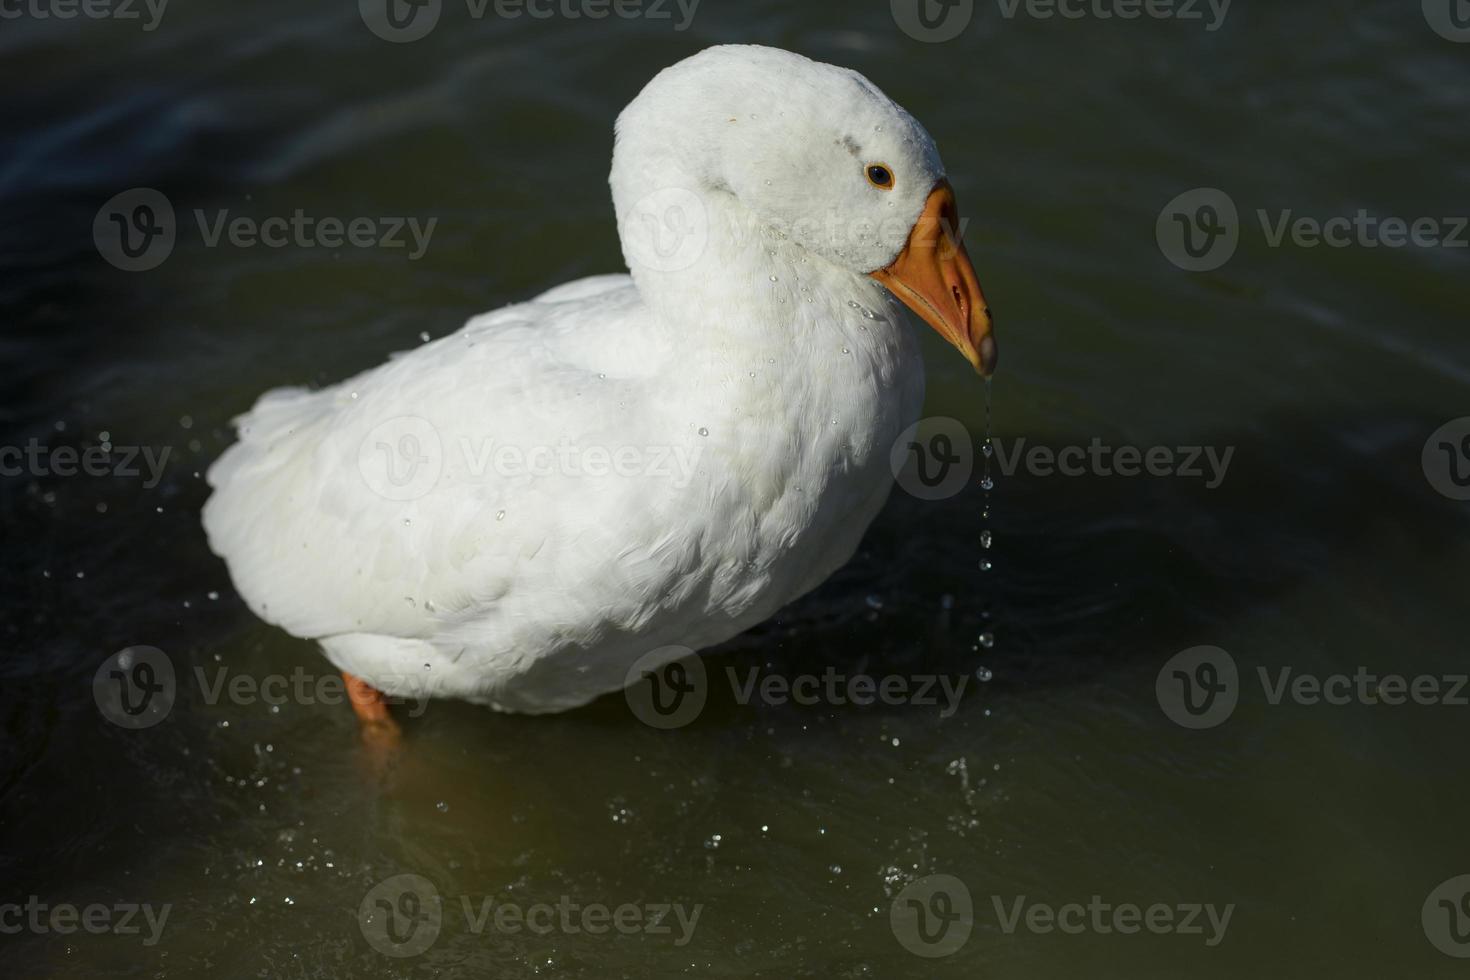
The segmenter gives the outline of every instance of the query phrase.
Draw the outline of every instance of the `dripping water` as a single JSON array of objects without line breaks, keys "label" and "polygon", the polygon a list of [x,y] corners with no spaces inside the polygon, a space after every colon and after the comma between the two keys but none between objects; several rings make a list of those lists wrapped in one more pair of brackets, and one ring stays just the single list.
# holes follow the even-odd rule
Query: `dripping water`
[{"label": "dripping water", "polygon": [[[981,547],[980,570],[985,573],[993,569],[990,551],[994,542],[994,536],[990,527],[991,507],[991,493],[994,487],[992,472],[993,441],[992,400],[991,378],[985,378],[985,395],[984,438],[981,444],[982,462],[982,527],[979,539]],[[992,628],[992,590],[986,589],[982,617],[982,628],[973,649],[977,652],[993,649],[996,641]],[[990,670],[981,665],[975,672],[982,681],[990,681],[992,674]]]}]

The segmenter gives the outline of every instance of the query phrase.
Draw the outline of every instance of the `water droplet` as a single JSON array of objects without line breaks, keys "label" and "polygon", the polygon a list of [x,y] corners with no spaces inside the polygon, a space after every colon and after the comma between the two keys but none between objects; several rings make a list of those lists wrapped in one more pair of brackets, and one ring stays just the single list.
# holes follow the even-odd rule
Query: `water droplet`
[{"label": "water droplet", "polygon": [[869,608],[876,610],[879,610],[883,608],[883,603],[880,597],[876,595],[870,595],[866,597],[865,601]]},{"label": "water droplet", "polygon": [[983,548],[987,549],[991,548],[993,541],[993,537],[992,532],[988,530],[981,531],[980,542]]},{"label": "water droplet", "polygon": [[989,571],[993,569],[993,564],[988,560],[983,560],[978,564],[981,571]]},{"label": "water droplet", "polygon": [[698,429],[698,433],[700,436],[707,437],[709,434],[709,430],[703,426]]},{"label": "water droplet", "polygon": [[419,339],[423,342],[427,342],[431,339],[430,334],[426,331],[422,331],[419,335]]},{"label": "water droplet", "polygon": [[982,478],[981,485],[983,489],[988,491],[994,489],[994,480],[988,475]]},{"label": "water droplet", "polygon": [[412,607],[416,607],[415,600],[411,597],[405,596],[404,598],[407,603]]},{"label": "water droplet", "polygon": [[989,682],[993,677],[993,672],[989,669],[982,666],[976,670],[975,674],[978,680],[982,682]]},{"label": "water droplet", "polygon": [[769,280],[774,283],[779,281],[778,277],[775,275],[770,275]]},{"label": "water droplet", "polygon": [[506,514],[506,510],[500,510],[496,513],[495,520],[499,521],[503,520]]},{"label": "water droplet", "polygon": [[993,648],[995,643],[995,638],[993,633],[989,632],[983,632],[978,636],[978,641],[981,646],[987,649]]},{"label": "water droplet", "polygon": [[443,801],[439,801],[436,805],[436,809],[441,813],[447,813],[449,809],[447,802]]}]

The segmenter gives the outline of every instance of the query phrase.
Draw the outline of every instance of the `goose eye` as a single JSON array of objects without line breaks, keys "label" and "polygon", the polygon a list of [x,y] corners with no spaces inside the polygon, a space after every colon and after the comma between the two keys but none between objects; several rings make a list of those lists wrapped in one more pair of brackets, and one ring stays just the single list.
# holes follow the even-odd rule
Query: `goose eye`
[{"label": "goose eye", "polygon": [[874,186],[883,190],[891,190],[894,185],[894,177],[891,171],[885,166],[881,164],[867,165],[866,175],[869,182]]}]

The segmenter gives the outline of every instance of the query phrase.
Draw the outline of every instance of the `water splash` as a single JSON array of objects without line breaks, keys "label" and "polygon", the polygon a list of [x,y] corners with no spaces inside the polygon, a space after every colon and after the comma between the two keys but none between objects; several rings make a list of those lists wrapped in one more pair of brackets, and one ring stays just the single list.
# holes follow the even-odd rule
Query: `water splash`
[{"label": "water splash", "polygon": [[[985,396],[984,439],[981,445],[982,463],[982,477],[980,482],[983,492],[982,521],[989,522],[991,515],[991,493],[996,485],[992,475],[993,441],[992,381],[988,376],[985,380]],[[990,552],[996,538],[989,526],[983,526],[978,540],[983,551]],[[992,649],[995,643],[994,633],[988,628],[978,637],[979,646],[987,650]],[[987,589],[982,617],[988,624],[992,617],[992,604],[991,591]],[[979,562],[980,571],[987,572],[993,570],[994,564],[988,555]]]}]

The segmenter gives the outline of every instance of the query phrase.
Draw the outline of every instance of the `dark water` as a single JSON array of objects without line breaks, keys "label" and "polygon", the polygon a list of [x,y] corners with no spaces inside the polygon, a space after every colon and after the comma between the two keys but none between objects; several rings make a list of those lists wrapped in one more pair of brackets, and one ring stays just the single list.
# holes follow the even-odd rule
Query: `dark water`
[{"label": "dark water", "polygon": [[[984,1],[956,39],[926,44],[901,32],[887,3],[703,1],[684,31],[671,19],[475,18],[448,1],[433,32],[410,44],[379,40],[351,3],[175,3],[157,21],[0,19],[0,48],[11,84],[0,91],[0,444],[15,446],[169,450],[160,475],[63,476],[53,468],[0,478],[4,523],[0,903],[168,907],[161,930],[70,932],[0,914],[8,975],[154,977],[578,976],[967,977],[1462,976],[1470,916],[1452,879],[1470,872],[1465,705],[1368,703],[1398,676],[1435,678],[1447,694],[1465,668],[1467,503],[1452,498],[1456,437],[1421,458],[1432,432],[1470,413],[1465,247],[1272,244],[1279,217],[1430,219],[1444,237],[1470,209],[1470,46],[1437,34],[1418,2],[1235,3],[1223,23],[1165,19],[1039,18]],[[1008,460],[1019,446],[1233,449],[1224,477],[1059,475],[997,462],[988,521],[977,482],[938,502],[896,491],[854,563],[784,616],[708,657],[711,699],[694,724],[666,733],[641,724],[618,695],[568,715],[527,719],[439,703],[406,724],[407,751],[386,774],[359,744],[350,710],[295,696],[278,705],[211,697],[194,678],[330,675],[325,659],[247,613],[198,528],[203,469],[229,441],[228,421],[272,385],[331,382],[489,309],[580,275],[621,269],[605,181],[614,115],[656,69],[715,42],[774,43],[864,72],[925,122],[944,152],[1003,343],[994,432]],[[437,217],[429,249],[208,247],[191,214],[288,215]],[[742,704],[723,678],[827,671],[967,680],[956,711],[937,705]],[[531,905],[699,906],[692,935],[476,927],[460,900]],[[91,680],[106,657],[134,643],[163,649],[181,679],[172,713],[154,728],[129,732],[100,714]],[[180,217],[174,251],[154,270],[122,272],[98,255],[92,222],[110,197],[140,186],[164,193]],[[1224,934],[1181,932],[1007,928],[1012,910],[1094,903],[1232,908]],[[368,941],[359,910],[379,881],[419,874],[444,900],[439,936],[419,956],[389,957]],[[1155,687],[1170,657],[1203,644],[1227,650],[1238,672],[1235,712],[1196,730],[1172,722]],[[1170,261],[1171,199],[1216,187],[1238,208],[1238,251],[1218,268],[1187,273]],[[983,431],[983,392],[961,360],[928,337],[929,414]],[[890,908],[939,889],[969,941],[944,958],[890,924]],[[1375,674],[1340,705],[1269,696],[1285,668],[1291,677]],[[1202,243],[1214,202],[1194,195],[1175,208]]]}]

